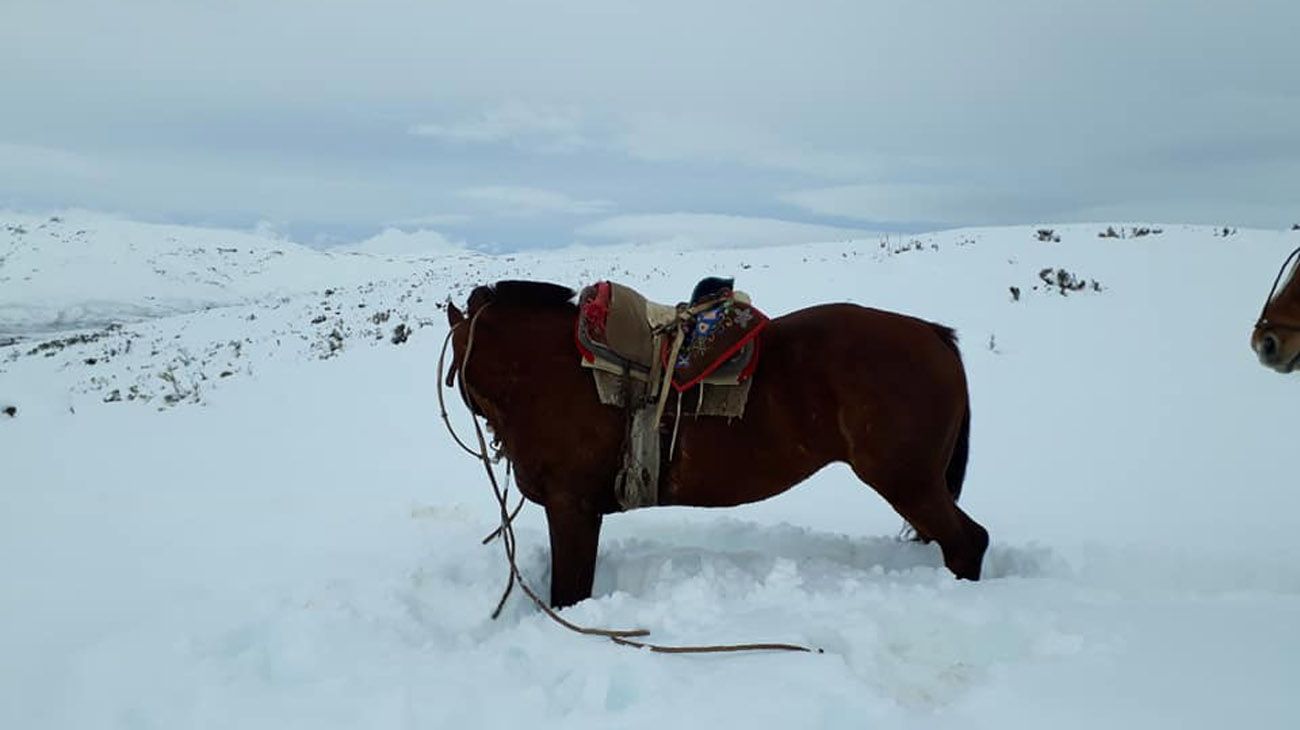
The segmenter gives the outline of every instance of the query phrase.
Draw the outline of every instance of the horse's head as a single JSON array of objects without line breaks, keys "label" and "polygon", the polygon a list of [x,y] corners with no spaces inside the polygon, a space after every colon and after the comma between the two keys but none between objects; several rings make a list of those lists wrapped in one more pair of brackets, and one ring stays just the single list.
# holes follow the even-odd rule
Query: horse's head
[{"label": "horse's head", "polygon": [[[451,362],[446,371],[445,387],[456,387],[458,376],[464,364],[471,342],[471,331],[477,329],[479,315],[491,300],[493,293],[492,288],[487,286],[478,286],[471,292],[464,311],[458,308],[449,298],[446,304],[446,309],[451,336]],[[482,414],[467,395],[462,375],[460,389],[463,400],[468,408],[477,415]]]},{"label": "horse's head", "polygon": [[493,297],[493,288],[489,286],[477,286],[472,290],[467,302],[464,312],[454,304],[449,297],[446,305],[449,327],[455,328],[462,323],[472,319]]},{"label": "horse's head", "polygon": [[[453,362],[446,375],[446,387],[454,387],[459,374],[462,394],[466,394],[466,376],[470,361],[500,362],[506,359],[503,350],[528,338],[520,335],[529,331],[523,319],[530,313],[562,307],[571,310],[574,293],[570,288],[548,283],[523,281],[501,281],[491,286],[478,286],[471,291],[463,311],[448,300],[446,307],[450,330]],[[467,404],[477,412],[470,398],[466,397]],[[479,370],[481,377],[491,377]]]},{"label": "horse's head", "polygon": [[1282,373],[1293,372],[1300,364],[1300,278],[1297,274],[1300,258],[1300,248],[1296,248],[1284,262],[1251,336],[1251,346],[1262,364]]}]

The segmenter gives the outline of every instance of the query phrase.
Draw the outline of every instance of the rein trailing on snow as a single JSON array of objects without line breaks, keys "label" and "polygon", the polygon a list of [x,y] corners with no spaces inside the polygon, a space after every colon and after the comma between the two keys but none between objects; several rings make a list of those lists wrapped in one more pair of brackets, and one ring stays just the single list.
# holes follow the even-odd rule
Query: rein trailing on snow
[{"label": "rein trailing on snow", "polygon": [[446,378],[448,388],[459,372],[459,390],[473,421],[479,450],[474,450],[457,435],[451,424],[442,391],[447,350],[455,331],[464,321],[451,327],[443,344],[438,363],[438,396],[442,419],[453,440],[465,451],[482,462],[499,509],[500,525],[482,541],[485,545],[500,536],[509,568],[506,588],[491,615],[493,619],[498,618],[515,584],[519,587],[545,615],[563,627],[575,633],[605,637],[619,645],[645,649],[659,653],[684,654],[756,651],[786,651],[823,653],[822,649],[784,643],[758,643],[711,645],[663,645],[641,641],[637,637],[649,636],[647,629],[606,629],[581,626],[565,619],[543,601],[524,579],[517,563],[516,554],[517,543],[512,523],[523,507],[524,499],[511,511],[508,505],[508,482],[511,472],[510,461],[506,459],[506,487],[502,488],[492,465],[506,457],[499,448],[490,448],[469,398],[465,383],[466,367],[473,348],[477,319],[490,303],[478,309],[469,320],[469,334],[464,355],[458,363],[453,360],[452,369]]}]

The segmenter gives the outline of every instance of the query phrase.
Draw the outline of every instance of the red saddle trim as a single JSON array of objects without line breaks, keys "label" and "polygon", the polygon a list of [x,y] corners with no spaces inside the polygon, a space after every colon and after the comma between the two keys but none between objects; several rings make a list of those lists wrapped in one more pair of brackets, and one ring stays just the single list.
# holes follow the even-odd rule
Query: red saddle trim
[{"label": "red saddle trim", "polygon": [[[686,383],[679,383],[675,378],[671,381],[674,388],[681,393],[697,385],[737,354],[746,345],[753,341],[755,345],[752,357],[738,377],[738,382],[743,382],[751,377],[757,366],[761,349],[760,345],[761,341],[758,337],[768,324],[770,320],[755,308],[751,307],[752,311],[760,317],[760,321],[745,336],[735,343],[696,376]],[[663,363],[665,367],[669,366],[667,361],[668,353],[665,342],[665,347],[662,352]]]},{"label": "red saddle trim", "polygon": [[608,281],[601,281],[592,285],[595,289],[596,293],[594,297],[582,303],[578,318],[575,320],[574,337],[577,348],[585,361],[589,363],[596,361],[595,355],[584,346],[581,340],[580,332],[584,324],[587,333],[597,339],[603,340],[612,294],[612,288]]}]

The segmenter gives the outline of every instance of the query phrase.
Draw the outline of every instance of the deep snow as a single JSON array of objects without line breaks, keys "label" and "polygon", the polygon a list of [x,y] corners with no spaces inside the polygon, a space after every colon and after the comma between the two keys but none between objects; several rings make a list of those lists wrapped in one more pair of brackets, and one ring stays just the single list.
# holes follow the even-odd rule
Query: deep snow
[{"label": "deep snow", "polygon": [[[1300,496],[1290,475],[1297,382],[1256,365],[1246,340],[1273,273],[1300,234],[1165,225],[1160,235],[1099,239],[1105,225],[1051,226],[1061,241],[1040,241],[1035,227],[963,230],[875,240],[730,251],[600,247],[496,256],[443,250],[423,257],[329,254],[247,234],[134,224],[70,213],[58,222],[6,213],[0,238],[0,343],[0,395],[19,414],[0,418],[0,727],[699,727],[742,722],[751,727],[1292,727],[1289,704],[1300,669]],[[498,277],[535,277],[575,285],[611,277],[673,302],[706,273],[730,274],[773,316],[819,301],[848,300],[944,321],[961,332],[973,400],[972,460],[963,504],[994,536],[982,583],[954,582],[932,548],[893,540],[901,521],[845,468],[833,467],[771,501],[731,510],[651,509],[607,518],[594,598],[564,612],[576,622],[649,628],[661,642],[790,641],[823,647],[825,655],[657,656],[562,632],[518,596],[498,622],[487,617],[506,576],[499,547],[478,545],[497,515],[478,465],[449,442],[438,418],[433,370],[446,323],[435,303]],[[524,569],[536,586],[546,588],[546,530],[537,507],[526,508],[518,526]],[[1038,277],[1049,266],[1100,284],[1064,295]]]}]

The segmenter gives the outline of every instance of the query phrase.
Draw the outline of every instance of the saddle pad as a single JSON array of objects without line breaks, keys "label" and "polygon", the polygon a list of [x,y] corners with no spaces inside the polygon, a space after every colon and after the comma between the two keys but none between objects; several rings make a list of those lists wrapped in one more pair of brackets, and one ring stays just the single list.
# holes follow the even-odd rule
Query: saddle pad
[{"label": "saddle pad", "polygon": [[732,297],[712,308],[698,314],[691,323],[673,366],[673,387],[681,393],[723,368],[736,371],[735,382],[742,382],[750,376],[758,363],[758,336],[770,320],[761,312],[747,303]]}]

